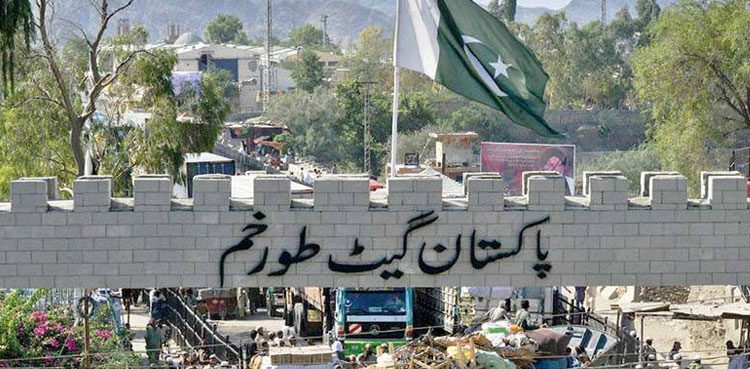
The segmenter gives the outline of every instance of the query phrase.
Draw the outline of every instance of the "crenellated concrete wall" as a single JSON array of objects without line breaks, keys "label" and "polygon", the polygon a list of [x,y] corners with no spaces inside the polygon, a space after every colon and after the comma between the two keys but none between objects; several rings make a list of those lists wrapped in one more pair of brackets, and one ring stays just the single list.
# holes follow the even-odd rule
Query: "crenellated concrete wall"
[{"label": "crenellated concrete wall", "polygon": [[74,200],[56,200],[54,178],[24,178],[11,183],[11,203],[0,203],[0,287],[103,287],[204,286],[314,286],[598,285],[675,285],[750,284],[750,219],[745,178],[734,172],[703,172],[702,199],[687,199],[686,177],[675,173],[643,173],[641,179],[642,197],[628,198],[628,180],[617,172],[593,172],[584,174],[584,197],[565,196],[565,180],[551,173],[528,173],[523,197],[502,197],[502,182],[497,174],[474,173],[466,177],[464,198],[443,198],[439,177],[402,176],[388,181],[389,195],[383,200],[371,196],[368,177],[353,175],[326,176],[314,182],[314,199],[291,199],[289,178],[272,174],[255,178],[253,199],[230,198],[230,177],[219,175],[195,176],[193,199],[170,199],[171,178],[158,175],[134,178],[134,198],[112,198],[110,176],[81,177],[74,182]]}]

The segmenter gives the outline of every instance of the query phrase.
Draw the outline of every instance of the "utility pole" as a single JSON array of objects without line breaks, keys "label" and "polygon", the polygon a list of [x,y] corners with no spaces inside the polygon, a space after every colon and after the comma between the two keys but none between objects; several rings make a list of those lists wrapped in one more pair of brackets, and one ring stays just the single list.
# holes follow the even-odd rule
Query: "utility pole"
[{"label": "utility pole", "polygon": [[607,17],[607,1],[605,0],[601,0],[601,21],[602,25],[606,25]]},{"label": "utility pole", "polygon": [[262,94],[263,100],[263,111],[265,112],[268,108],[270,100],[271,86],[270,88],[271,80],[271,63],[270,58],[271,50],[272,28],[272,9],[271,0],[266,0],[266,25],[265,56],[264,61],[265,67],[264,71],[265,75],[263,79]]},{"label": "utility pole", "polygon": [[364,142],[363,169],[368,175],[371,174],[371,135],[370,112],[370,86],[378,82],[366,81],[362,82],[358,81],[357,84],[364,87],[364,97],[363,101],[364,109],[364,133],[363,131]]},{"label": "utility pole", "polygon": [[330,46],[330,39],[328,33],[327,27],[328,15],[324,14],[322,15],[321,16],[321,21],[323,25],[324,35],[324,44],[326,47]]}]

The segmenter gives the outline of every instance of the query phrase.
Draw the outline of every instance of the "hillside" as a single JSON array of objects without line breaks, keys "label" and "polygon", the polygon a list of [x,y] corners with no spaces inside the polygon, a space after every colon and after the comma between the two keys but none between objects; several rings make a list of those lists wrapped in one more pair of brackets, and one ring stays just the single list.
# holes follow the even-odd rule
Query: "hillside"
[{"label": "hillside", "polygon": [[[129,18],[132,24],[144,24],[149,31],[151,43],[165,38],[167,26],[172,23],[180,25],[181,32],[194,32],[201,36],[206,25],[219,13],[226,13],[239,16],[252,39],[264,35],[265,0],[137,0],[122,16]],[[393,23],[395,8],[384,5],[385,1],[379,0],[273,0],[274,34],[278,37],[285,38],[291,29],[309,23],[322,28],[321,15],[325,14],[329,16],[329,32],[334,41],[341,41],[348,37],[355,39],[362,28],[371,25],[377,25],[390,30]],[[58,18],[72,21],[80,24],[87,30],[93,29],[98,21],[96,14],[87,2],[76,0],[60,0],[57,4]],[[61,39],[65,39],[76,33],[75,28],[65,25],[65,22],[59,22],[56,36]],[[116,25],[107,30],[109,34],[115,33]]]},{"label": "hillside", "polygon": [[[281,38],[286,37],[291,29],[308,23],[322,28],[321,15],[328,15],[329,34],[336,43],[348,39],[356,40],[359,33],[364,27],[374,25],[382,27],[390,34],[395,17],[395,0],[274,0],[274,35]],[[167,26],[172,23],[180,25],[181,32],[193,32],[202,36],[205,27],[218,13],[234,14],[242,20],[251,38],[259,38],[264,35],[265,0],[137,0],[122,16],[130,18],[132,24],[145,24],[149,31],[151,43],[165,38]],[[60,0],[57,7],[58,17],[79,23],[87,29],[93,29],[98,21],[96,14],[88,4],[79,0]],[[560,11],[564,11],[569,20],[584,24],[600,18],[600,0],[573,0]],[[556,11],[541,7],[536,8],[518,7],[517,20],[527,24],[533,24],[541,14]],[[636,0],[608,0],[608,18],[611,19],[622,7],[628,7],[634,16]],[[57,36],[61,39],[65,39],[76,33],[76,29],[60,21]],[[664,8],[677,0],[658,0],[659,4]],[[474,0],[485,7],[489,0]],[[112,26],[108,33],[113,33],[116,27]]]}]

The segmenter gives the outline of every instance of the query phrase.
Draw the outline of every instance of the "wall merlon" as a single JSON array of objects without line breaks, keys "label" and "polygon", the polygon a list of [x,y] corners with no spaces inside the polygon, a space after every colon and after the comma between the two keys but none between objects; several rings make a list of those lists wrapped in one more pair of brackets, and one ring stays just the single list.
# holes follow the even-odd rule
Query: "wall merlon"
[{"label": "wall merlon", "polygon": [[679,175],[681,174],[677,172],[665,171],[648,171],[644,172],[641,172],[640,179],[641,197],[649,197],[650,195],[651,182],[650,181],[651,177],[659,175],[664,176]]},{"label": "wall merlon", "polygon": [[626,210],[628,207],[628,195],[629,181],[624,176],[616,174],[603,174],[599,175],[591,175],[587,177],[588,195],[589,208],[592,210]]},{"label": "wall merlon", "polygon": [[[590,182],[591,178],[595,176],[600,177],[615,177],[622,176],[622,172],[618,171],[587,171],[583,173],[583,181],[582,192],[583,196],[588,195],[590,190]],[[610,189],[612,190],[607,191],[614,191],[614,189]],[[604,189],[599,191],[605,191]]]},{"label": "wall merlon", "polygon": [[701,199],[709,199],[709,179],[716,176],[729,177],[744,176],[740,172],[736,171],[700,171],[701,181]]},{"label": "wall merlon", "polygon": [[707,181],[707,199],[713,209],[718,209],[739,210],[748,208],[747,185],[747,179],[743,176],[739,175],[729,176],[724,176],[716,175],[706,177]]},{"label": "wall merlon", "polygon": [[526,176],[526,196],[528,203],[528,210],[564,210],[565,204],[566,187],[565,178],[558,174],[537,174]]},{"label": "wall merlon", "polygon": [[468,176],[466,180],[464,189],[467,196],[467,205],[469,210],[480,211],[502,211],[504,206],[504,195],[503,191],[504,187],[502,180],[499,176],[492,177],[486,176]]},{"label": "wall merlon", "polygon": [[528,181],[531,176],[559,176],[560,174],[554,171],[528,171],[522,173],[522,195],[528,195],[529,188],[528,187]]},{"label": "wall merlon", "polygon": [[46,212],[48,208],[48,181],[42,178],[24,178],[11,182],[11,212],[18,213],[35,213]]},{"label": "wall merlon", "polygon": [[141,175],[133,179],[134,195],[134,211],[139,212],[167,211],[171,208],[172,186],[172,180],[170,175]]},{"label": "wall merlon", "polygon": [[676,175],[666,174],[664,175],[654,175],[649,177],[649,184],[648,189],[651,208],[654,210],[669,209],[685,209],[687,206],[687,178],[682,175]]},{"label": "wall merlon", "polygon": [[212,211],[225,212],[229,210],[231,191],[231,177],[226,175],[216,174],[196,175],[193,180],[193,211]]},{"label": "wall merlon", "polygon": [[263,175],[255,177],[253,184],[253,210],[263,210],[267,211],[274,210],[288,210],[291,206],[291,181],[287,176],[281,175]]},{"label": "wall merlon", "polygon": [[109,210],[111,202],[112,184],[111,186],[112,177],[107,175],[99,175],[95,176],[83,176],[74,180],[73,188],[74,198],[74,212],[103,212]]}]

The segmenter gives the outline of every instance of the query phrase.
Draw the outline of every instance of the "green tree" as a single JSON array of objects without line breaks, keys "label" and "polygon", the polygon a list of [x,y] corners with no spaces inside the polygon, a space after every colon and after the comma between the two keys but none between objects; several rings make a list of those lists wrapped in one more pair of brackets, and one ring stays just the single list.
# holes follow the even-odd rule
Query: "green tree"
[{"label": "green tree", "polygon": [[304,26],[297,28],[293,28],[290,32],[290,42],[292,47],[302,46],[305,47],[318,47],[324,45],[325,41],[324,31],[317,28],[309,24],[305,24]]},{"label": "green tree", "polygon": [[644,27],[652,22],[656,20],[661,12],[661,9],[656,0],[638,0],[636,6],[636,10],[638,17],[639,22],[641,22],[641,26]]},{"label": "green tree", "polygon": [[488,12],[493,15],[497,18],[499,19],[503,19],[503,9],[501,9],[500,5],[499,0],[491,0],[488,6]]},{"label": "green tree", "polygon": [[[182,180],[178,174],[185,152],[210,151],[229,110],[226,96],[234,87],[227,72],[211,70],[203,73],[196,85],[185,88],[185,92],[175,96],[170,78],[177,58],[169,51],[155,51],[151,53],[139,53],[128,58],[128,68],[118,70],[117,82],[108,84],[107,99],[100,101],[96,111],[90,115],[86,128],[88,145],[96,174],[113,174],[115,193],[121,195],[129,192],[132,182],[128,176],[134,171],[172,174],[176,181]],[[69,187],[79,171],[71,143],[69,112],[63,102],[63,92],[74,91],[69,97],[73,107],[83,106],[77,86],[67,85],[60,89],[54,74],[58,73],[68,81],[81,81],[88,72],[90,45],[85,39],[72,39],[63,46],[54,60],[67,60],[53,71],[47,58],[31,57],[40,54],[38,50],[27,51],[23,56],[24,63],[17,69],[18,80],[16,92],[0,104],[0,157],[6,158],[0,165],[0,198],[7,198],[10,180],[25,176],[58,176],[61,187]],[[99,54],[99,59],[117,59],[130,54],[131,45],[118,45],[115,40],[112,48]],[[124,114],[129,111],[137,111],[151,115],[145,124],[131,123]]]},{"label": "green tree", "polygon": [[637,16],[636,23],[637,31],[640,32],[639,45],[647,45],[649,41],[649,37],[648,26],[658,18],[662,10],[655,0],[638,0],[636,6]]},{"label": "green tree", "polygon": [[696,0],[688,0],[679,3],[661,14],[650,27],[651,43],[638,51],[633,62],[635,77],[634,84],[640,100],[648,104],[653,122],[649,132],[662,163],[668,169],[677,170],[687,175],[694,186],[699,182],[698,171],[711,168],[710,153],[712,149],[730,144],[736,130],[750,128],[750,50],[747,46],[750,17],[746,1],[734,0],[707,3]]},{"label": "green tree", "polygon": [[206,27],[205,32],[206,40],[211,43],[231,43],[241,45],[247,45],[251,43],[243,29],[242,21],[236,16],[228,14],[218,14]]},{"label": "green tree", "polygon": [[143,24],[138,24],[133,26],[127,34],[121,36],[115,37],[115,43],[142,46],[146,45],[148,42],[149,34],[147,29]]},{"label": "green tree", "polygon": [[501,11],[502,15],[502,19],[509,23],[515,22],[515,17],[517,9],[517,0],[504,0],[502,5],[502,9]]},{"label": "green tree", "polygon": [[29,0],[0,0],[0,73],[2,76],[3,94],[7,96],[11,94],[14,88],[14,69],[17,35],[20,35],[24,40],[26,49],[28,49],[35,34],[32,6]]},{"label": "green tree", "polygon": [[386,63],[392,56],[392,40],[384,36],[382,28],[375,26],[365,28],[360,32],[356,50],[345,58],[342,62],[345,66],[351,70],[351,75],[353,79],[361,81],[373,81],[381,83],[385,86],[389,84],[392,68],[385,67]]},{"label": "green tree", "polygon": [[[183,163],[183,155],[187,152],[211,151],[221,126],[229,111],[229,104],[225,97],[229,77],[227,71],[213,70],[203,72],[197,86],[186,84],[182,86],[180,95],[175,96],[170,79],[177,57],[169,51],[159,51],[151,55],[139,58],[111,94],[115,97],[120,96],[127,100],[131,106],[138,106],[151,116],[144,125],[130,124],[118,120],[120,111],[108,116],[106,122],[95,127],[94,131],[96,152],[96,161],[101,163],[100,172],[113,174],[115,187],[120,193],[129,191],[131,183],[128,177],[135,167],[150,173],[168,173],[178,182],[185,179],[180,177],[179,169]],[[134,90],[142,92],[142,99],[132,100]]]},{"label": "green tree", "polygon": [[291,74],[292,78],[295,82],[298,89],[311,93],[319,86],[323,83],[324,72],[323,69],[323,64],[315,52],[310,50],[303,50],[300,55],[300,60],[297,61]]},{"label": "green tree", "polygon": [[576,177],[581,178],[584,171],[621,171],[625,177],[629,179],[630,185],[630,194],[638,194],[640,187],[640,173],[647,171],[660,171],[662,168],[659,159],[651,145],[647,144],[642,144],[632,150],[622,151],[613,151],[600,156],[590,162],[586,162],[576,166]]}]

